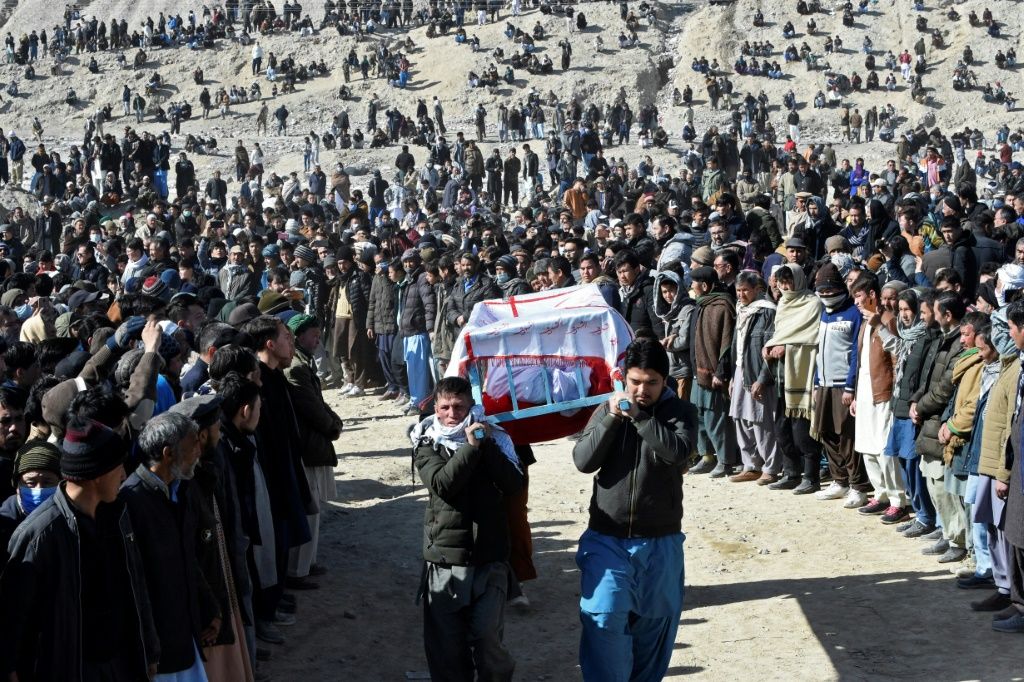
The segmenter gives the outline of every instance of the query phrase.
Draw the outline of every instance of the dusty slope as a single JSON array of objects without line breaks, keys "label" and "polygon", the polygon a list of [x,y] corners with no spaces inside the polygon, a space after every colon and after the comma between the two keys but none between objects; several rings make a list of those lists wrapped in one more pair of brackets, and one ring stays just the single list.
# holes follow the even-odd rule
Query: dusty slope
[{"label": "dusty slope", "polygon": [[[893,530],[833,503],[804,499],[754,486],[687,476],[685,481],[686,601],[668,679],[730,680],[1009,679],[1020,672],[1009,653],[1012,638],[991,632],[988,615],[970,612],[967,602],[985,595],[955,589],[951,573],[920,552],[923,542],[897,538]],[[275,679],[391,681],[425,670],[419,609],[413,604],[419,576],[424,489],[410,478],[409,446],[403,435],[408,422],[370,398],[339,400],[332,391],[330,398],[346,421],[346,430],[336,445],[341,458],[336,475],[339,498],[325,524],[322,559],[332,567],[319,591],[299,594],[299,623],[286,632],[290,641],[267,667]],[[538,463],[531,468],[531,517],[539,579],[525,585],[533,607],[508,613],[506,641],[519,662],[516,679],[565,682],[581,679],[577,667],[579,574],[573,561],[578,538],[585,527],[591,482],[573,467],[567,440],[536,447]]]},{"label": "dusty slope", "polygon": [[[480,37],[483,47],[477,54],[445,37],[427,41],[422,29],[412,31],[414,71],[410,89],[398,91],[378,80],[354,81],[355,102],[340,103],[335,96],[341,80],[340,61],[353,45],[361,55],[379,40],[392,41],[392,36],[379,36],[360,44],[329,31],[314,37],[276,36],[265,39],[267,51],[325,60],[334,70],[333,76],[304,84],[296,94],[279,98],[291,109],[290,138],[267,137],[264,144],[270,166],[286,170],[300,168],[301,132],[326,129],[332,115],[347,106],[355,125],[365,126],[367,99],[375,92],[388,106],[395,102],[407,114],[413,113],[416,98],[441,97],[450,129],[471,131],[471,112],[479,101],[489,109],[491,142],[498,100],[523,97],[528,86],[603,104],[624,86],[634,108],[654,98],[659,104],[664,124],[675,136],[681,128],[681,110],[670,106],[671,90],[690,82],[698,100],[704,100],[703,79],[688,68],[692,57],[704,54],[730,66],[743,39],[773,41],[781,59],[781,26],[789,17],[802,33],[806,19],[796,16],[793,3],[763,5],[767,27],[753,30],[748,23],[759,0],[739,0],[728,6],[681,3],[659,3],[662,20],[657,29],[641,28],[642,48],[624,51],[615,46],[620,24],[616,5],[588,3],[582,5],[592,28],[570,36],[574,49],[573,67],[566,73],[533,77],[518,71],[516,87],[501,87],[496,96],[464,87],[466,72],[487,66],[493,47],[512,48],[502,33],[504,22],[468,30]],[[24,96],[0,106],[4,128],[17,127],[25,134],[32,116],[39,115],[46,128],[45,140],[63,147],[80,140],[84,117],[106,102],[118,103],[123,82],[137,86],[155,68],[171,83],[172,96],[196,103],[200,88],[191,82],[190,73],[197,65],[203,68],[211,87],[249,84],[248,49],[229,44],[216,51],[154,50],[144,72],[117,71],[111,55],[100,55],[102,74],[90,75],[75,56],[65,76],[49,78],[44,67],[37,81],[21,84]],[[969,27],[965,19],[951,25],[937,8],[926,13],[933,25],[946,26],[951,47],[929,57],[935,64],[925,82],[934,89],[938,122],[947,131],[966,124],[983,128],[990,139],[994,130],[1007,116],[1002,108],[982,102],[980,93],[956,93],[949,84],[952,69],[964,45],[970,43],[982,64],[976,68],[982,81],[1001,79],[1008,90],[1024,94],[1020,71],[995,73],[991,58],[996,49],[1015,45],[1020,33],[1016,26],[1005,26],[1003,40],[989,40],[982,29]],[[912,26],[916,14],[908,4],[881,1],[851,29],[843,29],[839,15],[816,14],[820,35],[808,38],[798,34],[796,45],[806,39],[819,52],[826,31],[840,32],[845,42],[845,54],[832,56],[833,67],[863,72],[863,55],[858,50],[865,33],[873,36],[876,50],[911,48],[918,37]],[[806,73],[802,63],[786,66],[786,80],[733,76],[738,92],[765,90],[773,105],[773,122],[782,130],[781,96],[792,87],[800,100],[806,138],[839,141],[838,116],[836,110],[812,110],[808,102],[825,81],[821,72]],[[223,145],[219,155],[199,160],[201,176],[209,167],[229,168],[230,137],[251,140],[257,103],[233,107],[230,118],[186,121],[182,131],[216,135]],[[126,13],[133,25],[160,10],[178,6],[183,13],[197,3],[130,3],[119,0],[95,0],[84,11],[107,17]],[[52,24],[54,18],[47,4],[21,1],[4,29],[17,33]],[[895,93],[858,94],[850,102],[862,108],[890,101],[912,123],[926,111],[903,89]],[[514,23],[528,30],[540,19],[550,37],[540,45],[558,62],[556,42],[566,36],[564,20],[531,11]],[[322,161],[390,166],[396,149],[323,154]],[[1011,21],[1016,6],[1008,0],[969,0],[958,6],[962,14],[990,5],[997,19]],[[891,154],[891,145],[877,143],[848,150],[876,164]],[[712,123],[725,124],[727,115],[704,106],[696,109],[699,130]],[[73,110],[58,101],[70,83],[89,104]],[[672,171],[681,142],[675,137],[669,148],[651,154]],[[635,162],[642,153],[636,146],[614,148],[610,154]],[[674,57],[676,65],[663,79],[656,65],[664,54]],[[0,83],[20,78],[20,68],[0,65]],[[594,53],[595,36],[602,35],[605,50]],[[141,127],[159,132],[167,127],[147,122]],[[1018,125],[1021,117],[1014,112],[1008,120]]]}]

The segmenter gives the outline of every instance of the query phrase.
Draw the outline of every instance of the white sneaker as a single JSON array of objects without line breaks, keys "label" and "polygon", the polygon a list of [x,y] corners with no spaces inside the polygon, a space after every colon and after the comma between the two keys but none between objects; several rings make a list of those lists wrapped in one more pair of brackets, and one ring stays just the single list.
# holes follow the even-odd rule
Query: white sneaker
[{"label": "white sneaker", "polygon": [[364,389],[358,386],[353,386],[350,390],[345,393],[346,396],[352,397],[356,397],[365,395]]},{"label": "white sneaker", "polygon": [[346,383],[341,387],[340,392],[343,394],[347,394],[354,386],[354,384],[350,383]]},{"label": "white sneaker", "polygon": [[846,496],[846,500],[843,505],[844,508],[849,509],[854,509],[862,507],[867,503],[868,497],[866,493],[851,489]]},{"label": "white sneaker", "polygon": [[846,496],[849,491],[848,487],[833,481],[826,489],[822,490],[815,494],[816,499],[823,500],[833,500],[840,499]]},{"label": "white sneaker", "polygon": [[524,594],[520,594],[520,595],[510,600],[508,603],[509,606],[519,608],[528,608],[530,605],[529,599]]}]

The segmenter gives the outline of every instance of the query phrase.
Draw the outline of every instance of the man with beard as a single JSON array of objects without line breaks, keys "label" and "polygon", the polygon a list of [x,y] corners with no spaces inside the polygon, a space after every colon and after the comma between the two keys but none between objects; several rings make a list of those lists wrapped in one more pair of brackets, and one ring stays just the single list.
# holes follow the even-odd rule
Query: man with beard
[{"label": "man with beard", "polygon": [[500,291],[491,278],[480,272],[480,265],[479,260],[473,253],[467,252],[461,255],[459,265],[461,276],[454,285],[448,301],[446,317],[447,323],[456,333],[466,324],[476,304],[484,300],[500,297]]},{"label": "man with beard", "polygon": [[124,682],[152,679],[162,654],[155,630],[137,541],[128,512],[118,497],[127,449],[118,434],[99,423],[73,415],[66,424],[60,468],[66,481],[16,529],[9,545],[11,558],[0,579],[0,606],[6,633],[0,640],[0,666],[10,680],[106,680]]},{"label": "man with beard", "polygon": [[180,413],[168,412],[149,420],[139,437],[138,446],[142,462],[122,486],[120,497],[127,507],[135,529],[160,644],[160,655],[157,678],[198,680],[206,677],[197,647],[202,643],[215,641],[219,633],[223,615],[199,568],[196,555],[196,516],[195,503],[188,482],[192,479],[201,453],[196,423]]}]

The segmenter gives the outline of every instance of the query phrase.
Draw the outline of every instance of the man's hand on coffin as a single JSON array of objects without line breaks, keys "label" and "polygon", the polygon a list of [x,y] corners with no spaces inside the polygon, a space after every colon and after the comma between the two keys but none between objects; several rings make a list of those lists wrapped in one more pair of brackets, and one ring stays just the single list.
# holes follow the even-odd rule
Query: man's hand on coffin
[{"label": "man's hand on coffin", "polygon": [[[631,396],[623,392],[617,392],[610,398],[609,405],[609,412],[615,416],[622,418],[633,418],[639,415],[639,409],[636,403]],[[623,410],[620,405],[626,401],[630,406],[628,410]]]},{"label": "man's hand on coffin", "polygon": [[[489,425],[485,423],[476,422],[468,426],[465,430],[467,441],[472,447],[479,447],[483,440],[485,440],[491,436],[491,429]],[[478,430],[482,430],[484,434],[483,438],[477,438]]]}]

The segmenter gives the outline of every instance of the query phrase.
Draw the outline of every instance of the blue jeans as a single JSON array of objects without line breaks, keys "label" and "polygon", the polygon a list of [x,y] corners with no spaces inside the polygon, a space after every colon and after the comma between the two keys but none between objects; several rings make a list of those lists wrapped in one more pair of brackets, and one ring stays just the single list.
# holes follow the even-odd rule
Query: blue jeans
[{"label": "blue jeans", "polygon": [[653,682],[660,681],[667,671],[673,649],[683,603],[684,585],[684,534],[678,533],[659,537],[622,539],[602,534],[589,529],[581,536],[576,562],[581,571],[580,617],[582,625],[580,661],[583,678],[589,682]]},{"label": "blue jeans", "polygon": [[429,396],[432,389],[432,383],[430,367],[431,351],[431,345],[427,333],[403,337],[403,348],[407,371],[409,387],[410,401],[413,405],[418,405]]},{"label": "blue jeans", "polygon": [[[979,523],[971,522],[971,531],[976,563],[975,574],[983,577],[993,575],[993,561],[989,543],[989,527],[987,523]],[[988,479],[983,479],[976,474],[969,474],[967,485],[964,497],[964,501],[968,509],[968,519],[973,520],[974,515],[972,508],[976,504],[978,485],[988,485]]]}]

